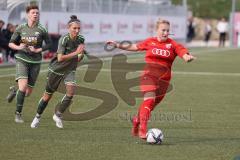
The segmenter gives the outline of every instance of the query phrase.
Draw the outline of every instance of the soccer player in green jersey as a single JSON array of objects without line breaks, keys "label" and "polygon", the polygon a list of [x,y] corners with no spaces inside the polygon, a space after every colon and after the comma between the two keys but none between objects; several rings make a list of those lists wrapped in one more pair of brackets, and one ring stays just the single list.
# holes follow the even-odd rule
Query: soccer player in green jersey
[{"label": "soccer player in green jersey", "polygon": [[[16,31],[13,34],[9,43],[9,47],[17,51],[15,56],[16,60],[16,80],[18,84],[18,90],[14,87],[10,87],[10,92],[7,98],[8,102],[11,102],[16,94],[16,103],[15,122],[20,123],[24,122],[21,116],[24,101],[25,97],[31,94],[33,88],[37,78],[40,70],[40,66],[42,58],[42,51],[49,49],[51,45],[51,41],[48,34],[47,30],[39,23],[39,10],[38,6],[34,5],[26,6],[27,22],[17,27]],[[43,46],[43,40],[46,43]]]},{"label": "soccer player in green jersey", "polygon": [[48,74],[47,79],[46,89],[42,97],[39,102],[36,115],[33,120],[31,124],[31,128],[37,128],[39,125],[41,116],[53,94],[57,89],[61,82],[63,81],[66,87],[66,93],[59,104],[53,116],[53,120],[55,121],[58,128],[63,128],[62,117],[62,113],[70,106],[74,94],[74,90],[76,86],[75,76],[75,72],[77,67],[78,62],[82,59],[85,52],[84,47],[84,37],[79,34],[80,30],[80,20],[74,15],[72,15],[68,23],[68,29],[69,33],[66,34],[61,37],[58,44],[58,48],[56,56],[52,60],[49,65],[49,70]]}]

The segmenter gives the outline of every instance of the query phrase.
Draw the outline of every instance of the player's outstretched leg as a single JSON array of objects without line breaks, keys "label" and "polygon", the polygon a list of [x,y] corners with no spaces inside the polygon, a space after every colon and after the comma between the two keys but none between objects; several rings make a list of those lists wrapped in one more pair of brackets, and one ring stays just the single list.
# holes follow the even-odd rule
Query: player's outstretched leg
[{"label": "player's outstretched leg", "polygon": [[59,128],[63,128],[62,115],[69,106],[71,105],[73,96],[69,96],[65,95],[61,101],[56,108],[57,108],[56,112],[53,116],[53,120],[56,122],[56,126]]},{"label": "player's outstretched leg", "polygon": [[25,95],[25,92],[20,90],[18,90],[16,95],[17,101],[16,105],[15,120],[16,123],[22,123],[24,122],[22,118],[22,114],[21,114],[22,112]]},{"label": "player's outstretched leg", "polygon": [[48,104],[48,103],[52,96],[53,95],[45,92],[43,95],[43,96],[40,100],[38,104],[38,107],[37,112],[31,124],[31,128],[37,128],[39,126],[40,122],[41,116]]},{"label": "player's outstretched leg", "polygon": [[141,106],[140,105],[139,114],[139,118],[140,122],[138,136],[143,139],[146,139],[147,127],[148,120],[149,120],[152,109],[154,108],[155,100],[151,98],[151,99],[144,100]]},{"label": "player's outstretched leg", "polygon": [[49,101],[47,101],[42,98],[41,99],[39,102],[38,106],[37,113],[34,118],[31,124],[31,128],[37,128],[38,127],[40,123],[41,115],[47,106],[48,102]]}]

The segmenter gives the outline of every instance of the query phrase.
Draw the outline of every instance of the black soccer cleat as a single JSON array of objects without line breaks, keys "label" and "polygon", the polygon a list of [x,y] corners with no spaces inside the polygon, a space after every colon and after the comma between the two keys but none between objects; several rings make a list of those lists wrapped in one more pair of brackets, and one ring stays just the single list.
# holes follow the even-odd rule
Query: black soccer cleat
[{"label": "black soccer cleat", "polygon": [[7,97],[6,98],[9,104],[10,103],[11,103],[15,97],[16,96],[17,88],[16,90],[15,86],[11,86],[9,89],[9,93]]}]

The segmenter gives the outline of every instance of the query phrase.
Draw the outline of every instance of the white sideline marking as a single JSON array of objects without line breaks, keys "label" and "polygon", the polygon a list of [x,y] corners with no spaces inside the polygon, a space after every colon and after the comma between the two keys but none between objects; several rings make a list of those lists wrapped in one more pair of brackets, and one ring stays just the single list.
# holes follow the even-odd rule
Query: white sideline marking
[{"label": "white sideline marking", "polygon": [[[213,72],[191,72],[177,71],[173,71],[173,74],[184,75],[194,75],[209,76],[240,76],[240,73],[229,73]],[[109,69],[101,69],[101,71],[107,72],[111,70]],[[123,72],[127,70],[125,70],[114,70],[117,72]],[[135,71],[138,72],[142,72],[140,71]]]},{"label": "white sideline marking", "polygon": [[[211,49],[202,50],[194,52],[193,51],[194,56],[195,54],[206,53],[210,53],[221,52],[226,51],[239,50],[239,48],[215,48],[217,49],[213,48],[209,48]],[[137,57],[140,55],[144,55],[141,53],[136,54],[138,53],[134,54],[129,54],[130,58],[129,56],[129,60],[131,60],[131,61],[133,60],[135,61],[138,60],[136,61],[140,60],[144,60],[144,57],[136,58]],[[0,66],[0,70],[5,71],[15,71],[15,67],[9,68],[1,68]],[[108,61],[113,59],[112,58],[111,55],[110,57],[108,57],[100,58],[104,61]],[[126,55],[128,55],[127,53]]]},{"label": "white sideline marking", "polygon": [[177,71],[172,72],[175,74],[186,75],[195,75],[210,76],[240,76],[240,73],[227,73],[213,72],[187,72]]},{"label": "white sideline marking", "polygon": [[[207,72],[187,72],[175,71],[174,74],[191,75],[199,75],[216,76],[240,76],[240,73],[225,73]],[[223,48],[219,49],[209,49],[201,51],[197,51],[193,53],[195,54],[206,53],[212,53],[226,51],[237,50],[239,49],[233,48]],[[129,59],[131,62],[135,61],[144,60],[144,57],[138,58],[137,59],[134,55],[133,57],[129,57]],[[15,73],[13,74],[0,75],[0,78],[9,77],[15,76]],[[14,68],[10,68],[2,69],[0,67],[0,70],[10,71],[11,70],[15,70],[15,66]],[[105,61],[107,61],[111,60],[111,57],[110,57],[101,58]],[[41,70],[40,73],[44,73],[48,71],[48,69],[43,69],[45,70]],[[101,69],[101,71],[105,71],[106,72],[111,70],[109,69]],[[79,70],[83,69],[83,67],[82,67],[78,68],[76,69]],[[121,70],[120,70],[117,72],[121,72]],[[137,55],[136,53],[135,55]]]}]

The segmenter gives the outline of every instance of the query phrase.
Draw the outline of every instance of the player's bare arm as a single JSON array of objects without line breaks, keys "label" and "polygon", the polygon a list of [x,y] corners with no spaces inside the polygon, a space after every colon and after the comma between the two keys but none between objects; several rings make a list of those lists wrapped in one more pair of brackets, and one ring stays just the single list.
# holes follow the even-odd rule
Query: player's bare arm
[{"label": "player's bare arm", "polygon": [[19,44],[21,45],[17,45],[14,43],[9,43],[9,47],[14,50],[21,50],[26,48],[26,44],[22,43]]},{"label": "player's bare arm", "polygon": [[85,48],[84,44],[80,44],[77,49],[73,52],[66,55],[62,54],[58,54],[58,58],[57,56],[58,60],[58,62],[60,62],[70,59],[75,56],[79,54],[83,54],[84,50],[84,46]]}]

